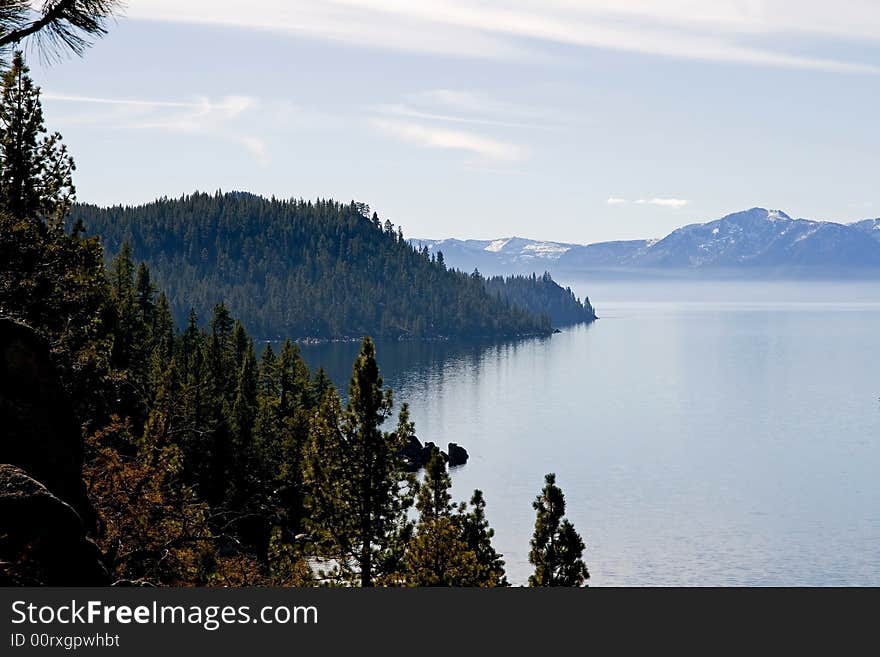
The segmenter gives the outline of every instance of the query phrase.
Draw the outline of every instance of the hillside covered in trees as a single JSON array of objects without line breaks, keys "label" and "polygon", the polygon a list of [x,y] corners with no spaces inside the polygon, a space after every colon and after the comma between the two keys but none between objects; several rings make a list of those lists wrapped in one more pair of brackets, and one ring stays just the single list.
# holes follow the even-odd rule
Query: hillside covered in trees
[{"label": "hillside covered in trees", "polygon": [[[395,405],[393,392],[383,384],[373,340],[363,336],[345,400],[322,370],[310,371],[292,340],[256,351],[256,342],[223,302],[213,304],[202,323],[194,310],[175,328],[171,304],[144,262],[135,261],[131,244],[152,251],[179,310],[197,305],[185,296],[191,287],[205,304],[222,286],[241,295],[260,289],[248,276],[260,272],[281,287],[285,255],[297,288],[267,288],[291,303],[313,283],[328,299],[313,326],[301,302],[292,320],[328,331],[348,320],[346,301],[352,301],[357,321],[430,321],[471,331],[542,331],[549,325],[486,291],[482,277],[447,271],[441,261],[407,247],[402,238],[354,205],[268,201],[245,195],[198,195],[176,202],[164,201],[138,210],[167,220],[178,233],[131,220],[138,211],[120,211],[119,253],[109,261],[98,237],[85,235],[84,211],[68,216],[75,201],[74,162],[57,133],[47,133],[38,91],[18,51],[0,84],[0,449],[0,585],[214,585],[507,586],[502,556],[495,549],[483,494],[476,489],[468,502],[453,503],[445,457],[433,448],[421,482],[408,470],[403,448],[419,443],[406,404]],[[531,586],[582,586],[590,575],[582,561],[584,542],[563,518],[565,500],[551,475],[533,505],[537,515],[529,557],[536,570]],[[378,298],[398,304],[366,315]],[[268,298],[265,293],[249,300],[251,312]],[[422,301],[418,312],[406,314],[406,302]],[[437,325],[428,323],[412,333],[429,334]]]},{"label": "hillside covered in trees", "polygon": [[554,281],[548,272],[539,277],[534,274],[528,276],[520,275],[504,277],[494,276],[486,280],[485,287],[492,294],[515,306],[522,308],[535,315],[549,318],[553,326],[560,326],[592,321],[597,318],[588,297],[582,301],[576,297],[570,288],[563,288]]},{"label": "hillside covered in trees", "polygon": [[176,325],[185,326],[191,308],[201,317],[209,317],[215,304],[222,301],[261,338],[358,338],[366,334],[383,338],[504,337],[550,333],[553,325],[591,319],[593,314],[548,278],[487,281],[476,272],[470,274],[446,269],[442,254],[432,255],[410,245],[388,220],[383,223],[367,206],[354,202],[345,205],[329,200],[310,201],[267,199],[241,192],[208,194],[198,193],[174,200],[164,199],[137,207],[74,206],[69,224],[82,223],[88,234],[100,236],[108,257],[119,253],[125,241],[131,244],[133,259],[147,261],[158,285],[166,292]]}]

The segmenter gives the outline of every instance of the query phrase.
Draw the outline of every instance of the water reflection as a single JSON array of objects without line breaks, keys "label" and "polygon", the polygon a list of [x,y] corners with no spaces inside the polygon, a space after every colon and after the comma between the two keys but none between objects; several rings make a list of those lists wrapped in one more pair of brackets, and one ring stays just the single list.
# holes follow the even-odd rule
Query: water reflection
[{"label": "water reflection", "polygon": [[[442,388],[451,375],[460,383],[467,382],[476,386],[482,368],[488,360],[494,361],[514,357],[521,350],[549,343],[552,336],[504,340],[388,341],[377,340],[376,344],[377,358],[385,385],[400,393],[417,387],[429,394],[433,390]],[[360,348],[360,343],[347,342],[343,343],[309,344],[300,346],[303,357],[313,370],[322,367],[345,396],[354,361]],[[396,399],[400,401],[408,401],[397,394]]]}]

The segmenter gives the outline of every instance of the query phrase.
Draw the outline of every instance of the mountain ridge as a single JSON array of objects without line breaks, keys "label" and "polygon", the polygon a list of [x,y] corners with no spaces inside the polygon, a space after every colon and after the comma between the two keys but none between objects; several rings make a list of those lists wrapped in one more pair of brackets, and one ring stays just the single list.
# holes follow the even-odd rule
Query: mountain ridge
[{"label": "mountain ridge", "polygon": [[585,245],[514,237],[491,240],[444,240],[412,239],[413,244],[427,246],[430,252],[442,251],[448,265],[468,271],[475,267],[484,273],[547,271],[565,273],[596,270],[739,271],[752,273],[861,272],[880,276],[880,219],[867,219],[850,223],[793,218],[784,211],[755,207],[703,223],[693,223],[674,230],[664,237],[655,239],[606,241]]}]

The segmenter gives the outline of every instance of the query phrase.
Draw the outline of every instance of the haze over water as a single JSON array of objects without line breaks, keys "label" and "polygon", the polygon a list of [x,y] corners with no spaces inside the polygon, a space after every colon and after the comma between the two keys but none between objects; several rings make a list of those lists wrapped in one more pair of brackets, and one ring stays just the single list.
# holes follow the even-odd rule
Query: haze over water
[{"label": "haze over water", "polygon": [[[395,389],[395,400],[409,402],[420,440],[464,445],[472,455],[467,465],[453,470],[453,499],[467,499],[474,488],[483,489],[498,551],[504,552],[510,582],[522,585],[529,575],[528,546],[535,518],[531,503],[541,487],[544,473],[554,471],[567,497],[568,515],[585,538],[592,585],[880,585],[880,350],[880,285],[873,283],[569,283],[579,295],[589,295],[602,319],[592,325],[569,328],[551,338],[492,344],[457,343],[378,343],[378,356],[386,384]],[[344,387],[358,344],[334,344],[302,348],[311,366],[323,365]]]}]

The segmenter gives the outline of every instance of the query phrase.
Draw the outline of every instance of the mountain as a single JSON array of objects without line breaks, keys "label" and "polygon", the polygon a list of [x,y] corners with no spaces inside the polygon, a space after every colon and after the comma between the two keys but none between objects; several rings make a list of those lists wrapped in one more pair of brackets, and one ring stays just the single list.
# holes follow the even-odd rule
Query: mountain
[{"label": "mountain", "polygon": [[880,218],[875,219],[869,219],[851,224],[852,227],[869,235],[875,240],[880,241]]},{"label": "mountain", "polygon": [[713,222],[688,226],[679,229],[652,245],[633,262],[639,266],[667,268],[808,268],[827,269],[880,267],[880,244],[855,227],[831,222],[819,222],[792,218],[783,212],[755,208],[729,215]]},{"label": "mountain", "polygon": [[510,271],[549,271],[559,275],[593,272],[643,273],[647,270],[670,272],[709,272],[748,276],[819,275],[880,275],[880,219],[871,219],[851,224],[793,218],[781,211],[753,208],[706,223],[689,225],[678,229],[661,239],[621,241],[581,245],[534,241],[518,238],[489,241],[423,240],[433,252],[441,249],[447,260],[463,270],[479,268],[481,272]]},{"label": "mountain", "polygon": [[472,272],[476,267],[482,274],[494,275],[518,272],[531,273],[545,270],[548,263],[556,262],[565,252],[578,245],[544,241],[538,241],[515,237],[495,240],[460,240],[452,238],[439,240],[423,239],[411,239],[410,242],[417,247],[427,247],[431,253],[442,252],[447,265],[465,272]]},{"label": "mountain", "polygon": [[[108,258],[118,253],[124,241],[130,243],[135,259],[148,263],[158,288],[166,291],[176,323],[184,326],[192,307],[203,322],[211,317],[214,305],[222,301],[260,338],[343,339],[368,335],[389,338],[492,337],[547,334],[553,329],[547,307],[571,311],[570,291],[537,279],[489,289],[485,278],[449,269],[426,249],[414,249],[387,220],[384,224],[361,203],[342,204],[328,200],[316,201],[266,199],[245,193],[196,194],[177,199],[163,199],[138,207],[78,205],[72,210],[71,223],[82,222],[87,233],[100,235]],[[518,305],[514,297],[526,299],[536,313]]]}]

